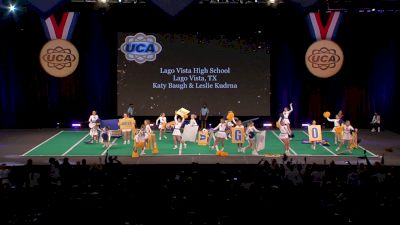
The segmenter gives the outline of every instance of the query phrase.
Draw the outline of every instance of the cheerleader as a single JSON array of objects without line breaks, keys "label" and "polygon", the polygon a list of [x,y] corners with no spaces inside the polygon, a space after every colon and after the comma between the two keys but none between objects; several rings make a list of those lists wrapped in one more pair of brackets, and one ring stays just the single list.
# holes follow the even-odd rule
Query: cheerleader
[{"label": "cheerleader", "polygon": [[[166,128],[167,120],[165,116],[165,115],[164,111],[157,119],[155,124],[159,126],[160,134],[159,140],[163,139],[162,138],[162,135],[166,140],[167,138],[166,134],[165,136]],[[164,133],[164,137],[163,135]]]},{"label": "cheerleader", "polygon": [[255,122],[250,122],[246,130],[246,135],[249,145],[243,148],[242,150],[243,154],[248,148],[252,149],[252,155],[258,155],[258,152],[256,150],[256,145],[255,141],[256,133],[260,131],[255,128],[254,123]]},{"label": "cheerleader", "polygon": [[104,127],[101,134],[101,137],[103,141],[103,146],[104,148],[108,148],[110,146],[111,132],[110,127]]},{"label": "cheerleader", "polygon": [[290,103],[290,109],[289,111],[288,107],[285,107],[283,112],[282,113],[283,117],[282,121],[283,121],[287,128],[290,132],[291,134],[290,123],[289,116],[290,114],[293,110],[292,103]]},{"label": "cheerleader", "polygon": [[97,124],[99,120],[99,116],[98,116],[96,111],[92,111],[92,115],[90,116],[88,122],[89,120],[89,126],[91,127],[90,131],[90,135],[92,138],[90,142],[93,143],[93,141],[97,141],[95,142],[98,143],[98,129],[99,129]]},{"label": "cheerleader", "polygon": [[[241,120],[237,120],[236,122],[236,126],[234,127],[239,128],[243,128],[244,130],[244,127]],[[239,143],[237,144],[238,148],[238,152],[244,152],[243,148],[243,144],[245,143]]]},{"label": "cheerleader", "polygon": [[[122,129],[123,140],[124,140],[123,144],[130,144],[130,138],[132,129]],[[123,116],[124,120],[125,119],[129,118],[128,114],[126,113],[124,113]]]},{"label": "cheerleader", "polygon": [[330,122],[333,122],[334,123],[334,127],[333,130],[335,133],[335,144],[336,146],[339,142],[340,144],[342,133],[341,120],[339,115],[336,115],[335,119],[332,119],[328,118],[326,119]]},{"label": "cheerleader", "polygon": [[178,142],[180,145],[179,149],[181,152],[182,148],[182,145],[183,143],[186,149],[186,145],[182,140],[182,135],[180,129],[184,121],[184,118],[178,118],[178,116],[179,115],[175,114],[174,119],[175,122],[173,134],[174,146],[174,150],[178,148],[177,146]]},{"label": "cheerleader", "polygon": [[151,135],[153,132],[150,125],[150,120],[145,120],[144,122],[145,128],[145,132],[149,135]]},{"label": "cheerleader", "polygon": [[228,129],[227,128],[228,137],[226,139],[229,137],[230,139],[231,137],[231,128],[235,126],[236,124],[236,119],[238,119],[234,117],[234,115],[233,111],[228,111],[227,117],[226,118]]},{"label": "cheerleader", "polygon": [[194,126],[198,126],[196,119],[196,114],[191,114],[191,117],[189,125],[193,127]]},{"label": "cheerleader", "polygon": [[[315,150],[316,150],[316,141],[311,141],[310,144],[312,149]],[[313,120],[311,125],[317,125],[315,120]]]},{"label": "cheerleader", "polygon": [[145,153],[145,149],[146,143],[148,139],[149,136],[148,135],[146,132],[146,126],[144,125],[142,125],[138,133],[134,136],[135,143],[133,151],[136,153],[137,153],[140,148],[142,150],[140,155],[144,155]]},{"label": "cheerleader", "polygon": [[[216,148],[217,153],[218,155],[221,150],[222,153],[224,150],[224,142],[227,137],[226,131],[227,127],[227,124],[224,118],[222,118],[221,117],[220,122],[217,127],[213,128],[213,131],[217,131],[215,134],[216,139],[214,144],[212,148]],[[223,149],[219,150],[218,147],[219,143],[221,143],[222,148]]]},{"label": "cheerleader", "polygon": [[350,121],[348,120],[347,120],[344,125],[343,128],[343,137],[341,141],[339,146],[336,148],[336,152],[337,151],[341,148],[345,141],[347,141],[347,150],[350,150],[353,142],[353,132],[355,132],[355,130],[351,125]]},{"label": "cheerleader", "polygon": [[291,133],[291,132],[288,127],[283,120],[282,121],[280,117],[279,121],[280,127],[279,125],[280,132],[279,136],[280,140],[284,143],[285,154],[288,155],[290,154],[290,143],[289,136]]}]

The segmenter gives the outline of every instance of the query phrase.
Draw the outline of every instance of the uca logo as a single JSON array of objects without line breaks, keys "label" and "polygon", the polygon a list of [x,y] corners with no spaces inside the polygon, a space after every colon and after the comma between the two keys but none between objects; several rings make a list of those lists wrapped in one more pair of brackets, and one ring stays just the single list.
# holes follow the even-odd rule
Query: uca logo
[{"label": "uca logo", "polygon": [[76,57],[69,48],[63,48],[60,46],[55,47],[57,48],[51,49],[47,49],[47,54],[43,55],[42,58],[47,64],[48,67],[53,68],[60,70],[64,69],[66,67],[71,67],[72,63],[76,60]]},{"label": "uca logo", "polygon": [[162,46],[156,41],[156,37],[152,35],[146,35],[142,33],[138,33],[133,36],[127,36],[124,43],[120,46],[121,50],[125,55],[126,59],[129,61],[134,61],[140,64],[142,64],[148,61],[155,61],[157,56],[162,50]]},{"label": "uca logo", "polygon": [[311,55],[308,56],[308,60],[312,65],[314,68],[318,68],[322,70],[325,70],[329,68],[334,68],[341,58],[337,54],[335,49],[329,49],[325,47],[321,47],[323,48],[313,50]]}]

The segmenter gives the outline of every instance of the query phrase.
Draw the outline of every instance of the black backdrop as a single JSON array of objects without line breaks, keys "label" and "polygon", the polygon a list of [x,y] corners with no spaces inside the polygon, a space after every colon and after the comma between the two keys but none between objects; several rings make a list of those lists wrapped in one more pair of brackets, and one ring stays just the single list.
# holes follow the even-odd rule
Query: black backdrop
[{"label": "black backdrop", "polygon": [[153,5],[115,5],[108,9],[97,9],[94,5],[71,3],[62,9],[81,12],[72,41],[80,52],[80,64],[73,75],[62,79],[52,78],[41,69],[38,58],[39,51],[46,41],[38,16],[28,11],[14,18],[3,13],[0,22],[0,128],[54,127],[57,121],[68,125],[71,121],[81,121],[86,120],[91,110],[96,109],[104,119],[117,117],[116,88],[116,71],[117,31],[168,32],[194,32],[198,29],[214,34],[222,29],[229,32],[232,38],[238,36],[271,43],[271,66],[272,82],[271,109],[272,119],[276,119],[282,108],[292,102],[294,103],[293,121],[296,126],[314,119],[323,124],[322,112],[328,110],[335,113],[342,108],[346,119],[351,119],[356,127],[367,127],[374,111],[381,112],[384,127],[400,132],[400,123],[396,117],[399,112],[396,106],[399,90],[398,68],[400,39],[395,29],[400,21],[400,15],[392,14],[363,14],[347,13],[344,17],[336,41],[341,45],[345,55],[345,63],[339,74],[329,79],[320,79],[313,76],[308,72],[304,64],[304,55],[308,46],[312,43],[304,17],[306,12],[286,4],[274,9],[259,5],[192,5],[175,17],[171,17]]}]

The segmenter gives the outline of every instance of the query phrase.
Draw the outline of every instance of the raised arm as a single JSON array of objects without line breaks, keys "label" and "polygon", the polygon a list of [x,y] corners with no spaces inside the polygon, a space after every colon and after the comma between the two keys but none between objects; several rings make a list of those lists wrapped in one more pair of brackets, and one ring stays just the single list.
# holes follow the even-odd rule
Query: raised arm
[{"label": "raised arm", "polygon": [[177,116],[177,114],[175,114],[174,119],[175,123],[178,123]]},{"label": "raised arm", "polygon": [[158,117],[156,121],[156,125],[158,125],[161,118],[162,117]]},{"label": "raised arm", "polygon": [[326,119],[330,122],[335,122],[336,119],[332,119],[328,118]]},{"label": "raised arm", "polygon": [[290,113],[293,111],[292,103],[290,103],[290,110],[287,112]]}]

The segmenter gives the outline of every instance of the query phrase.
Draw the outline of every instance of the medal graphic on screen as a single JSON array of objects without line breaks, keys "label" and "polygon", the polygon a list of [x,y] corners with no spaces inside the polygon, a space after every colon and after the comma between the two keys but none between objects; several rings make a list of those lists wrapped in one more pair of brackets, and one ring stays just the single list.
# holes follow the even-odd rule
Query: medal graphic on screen
[{"label": "medal graphic on screen", "polygon": [[45,44],[42,48],[40,54],[40,62],[43,69],[50,75],[61,78],[68,76],[73,73],[76,69],[78,65],[79,61],[79,55],[78,51],[73,44],[69,41],[72,37],[72,34],[78,17],[78,13],[72,12],[64,12],[60,24],[57,24],[54,14],[45,20],[42,20],[42,24],[47,37],[50,41]]}]

